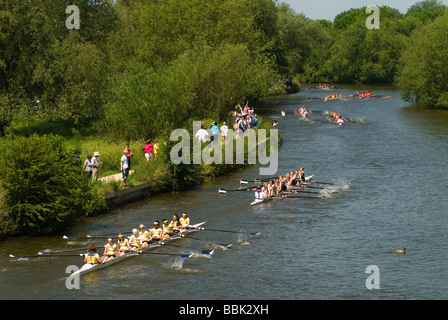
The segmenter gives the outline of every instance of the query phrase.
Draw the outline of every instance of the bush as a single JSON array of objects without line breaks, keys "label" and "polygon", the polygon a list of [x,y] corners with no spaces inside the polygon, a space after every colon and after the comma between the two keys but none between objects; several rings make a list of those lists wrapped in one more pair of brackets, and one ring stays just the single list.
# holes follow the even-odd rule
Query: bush
[{"label": "bush", "polygon": [[5,230],[0,230],[0,235],[11,234],[18,234],[33,235],[53,232],[61,229],[72,223],[81,217],[102,211],[106,208],[104,199],[92,189],[92,185],[83,172],[81,160],[70,157],[70,154],[64,151],[61,137],[51,135],[46,136],[33,135],[29,137],[19,137],[9,140],[5,140],[1,147],[0,163],[3,169],[0,173],[0,182],[3,195],[1,225]]}]

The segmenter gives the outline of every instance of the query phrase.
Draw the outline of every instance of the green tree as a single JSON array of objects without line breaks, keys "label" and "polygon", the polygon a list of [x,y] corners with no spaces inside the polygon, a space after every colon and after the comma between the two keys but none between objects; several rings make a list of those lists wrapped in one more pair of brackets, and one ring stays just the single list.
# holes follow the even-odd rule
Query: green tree
[{"label": "green tree", "polygon": [[397,82],[402,92],[402,96],[405,101],[420,101],[430,106],[437,107],[448,107],[448,52],[446,48],[448,47],[448,40],[445,35],[448,27],[448,12],[445,15],[436,19],[433,23],[429,23],[413,33],[400,61],[399,74],[397,78]]},{"label": "green tree", "polygon": [[35,235],[34,234],[49,233],[67,226],[81,217],[103,210],[105,206],[104,199],[95,193],[90,182],[84,174],[81,161],[70,158],[70,154],[64,151],[61,137],[53,136],[41,136],[33,135],[28,138],[20,137],[9,140],[3,142],[0,158],[2,169],[0,173],[0,181],[3,194],[3,201],[1,211],[3,215],[1,221],[9,221],[8,225],[13,226],[8,230],[0,230],[0,233]]}]

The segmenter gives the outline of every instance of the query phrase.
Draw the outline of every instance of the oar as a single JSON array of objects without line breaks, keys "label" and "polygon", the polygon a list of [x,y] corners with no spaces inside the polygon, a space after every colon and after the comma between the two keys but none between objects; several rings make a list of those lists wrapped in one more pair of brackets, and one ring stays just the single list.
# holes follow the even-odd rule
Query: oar
[{"label": "oar", "polygon": [[[226,249],[231,247],[232,245],[233,244],[219,243],[213,243],[221,247],[226,248]],[[187,237],[184,238],[190,239],[202,241],[204,241],[204,239],[192,237],[187,236]]]},{"label": "oar", "polygon": [[[112,236],[116,236],[118,234],[116,233],[108,233],[110,234],[94,235],[87,235],[87,238],[103,238]],[[125,234],[129,234],[132,232],[123,232],[123,236]]]},{"label": "oar", "polygon": [[[263,179],[259,178],[255,178],[252,180],[249,181],[253,182],[260,182],[269,181],[275,179],[279,178],[278,177],[277,175],[276,177],[264,178]],[[248,184],[248,182],[249,180],[243,179],[241,181],[240,179],[240,184]]]},{"label": "oar", "polygon": [[256,191],[256,187],[249,187],[251,188],[237,189],[228,189],[230,190],[224,189],[219,189],[218,193],[222,194],[226,194],[228,192],[246,191]]},{"label": "oar", "polygon": [[327,197],[323,196],[319,197],[313,196],[314,197],[306,196],[302,196],[304,197],[294,195],[288,196],[290,195],[275,195],[271,197],[274,198],[285,198],[302,199],[324,199]]},{"label": "oar", "polygon": [[64,234],[63,239],[68,240],[77,240],[80,238],[73,236],[69,236],[65,235]]},{"label": "oar", "polygon": [[46,254],[28,255],[16,255],[10,254],[9,257],[14,258],[25,258],[44,257],[68,257],[83,256],[86,254],[60,254],[56,255]]},{"label": "oar", "polygon": [[310,181],[309,183],[323,184],[326,185],[337,185],[334,183],[323,182],[315,181]]},{"label": "oar", "polygon": [[198,230],[202,230],[220,232],[234,233],[241,234],[246,234],[253,235],[255,236],[260,234],[260,232],[253,233],[249,232],[245,232],[229,230],[212,229],[201,227],[197,227]]},{"label": "oar", "polygon": [[[174,245],[172,244],[167,244],[162,241],[158,243],[165,246],[180,248],[185,248],[185,246]],[[208,255],[212,255],[214,252],[214,250],[200,250],[201,254]]]},{"label": "oar", "polygon": [[89,249],[86,247],[82,247],[80,248],[76,248],[60,250],[52,251],[44,251],[38,252],[38,255],[49,255],[57,253],[68,252],[84,250],[85,250]]},{"label": "oar", "polygon": [[[281,191],[283,192],[287,192],[304,193],[319,193],[322,191],[312,190],[308,190],[308,188],[298,187],[291,187],[291,189],[289,190]],[[322,190],[324,189],[320,188],[318,189],[322,189]]]},{"label": "oar", "polygon": [[344,120],[350,122],[356,123],[357,122],[350,119],[343,117],[341,118]]},{"label": "oar", "polygon": [[193,253],[187,254],[181,254],[183,255],[167,253],[151,252],[140,251],[136,251],[137,253],[142,254],[153,254],[158,255],[175,256],[185,258],[189,258],[194,255]]}]

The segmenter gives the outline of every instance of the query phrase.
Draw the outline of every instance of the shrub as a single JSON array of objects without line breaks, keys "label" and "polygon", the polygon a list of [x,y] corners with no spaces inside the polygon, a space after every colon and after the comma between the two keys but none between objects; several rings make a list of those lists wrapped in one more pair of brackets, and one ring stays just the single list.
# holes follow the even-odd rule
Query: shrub
[{"label": "shrub", "polygon": [[2,215],[4,216],[0,220],[8,222],[8,233],[31,235],[53,232],[59,230],[83,216],[95,213],[105,209],[104,199],[93,190],[92,185],[82,170],[81,160],[70,157],[70,153],[64,151],[61,137],[52,135],[46,136],[33,135],[29,137],[19,137],[9,140],[5,140],[1,147],[0,163],[3,169],[0,173],[0,181],[3,192]]}]

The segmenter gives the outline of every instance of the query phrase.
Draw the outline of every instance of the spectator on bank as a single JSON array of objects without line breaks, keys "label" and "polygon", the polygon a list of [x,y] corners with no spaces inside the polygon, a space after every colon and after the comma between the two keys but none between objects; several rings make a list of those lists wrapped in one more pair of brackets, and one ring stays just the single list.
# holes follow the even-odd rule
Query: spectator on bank
[{"label": "spectator on bank", "polygon": [[76,159],[80,159],[79,152],[78,150],[74,150],[74,152],[72,156],[71,157],[71,158]]},{"label": "spectator on bank", "polygon": [[92,156],[93,155],[89,154],[87,155],[87,159],[85,160],[83,168],[89,180],[90,179],[92,178]]},{"label": "spectator on bank", "polygon": [[101,164],[102,163],[98,161],[98,157],[100,156],[99,152],[95,152],[91,162],[92,170],[92,179],[93,181],[97,181],[98,179],[98,175],[99,167]]},{"label": "spectator on bank", "polygon": [[153,147],[154,158],[155,156],[156,160],[159,152],[159,141],[156,141]]},{"label": "spectator on bank", "polygon": [[204,129],[203,125],[201,125],[201,129],[199,129],[195,135],[195,136],[201,143],[205,143],[208,139],[209,133]]},{"label": "spectator on bank", "polygon": [[210,134],[212,143],[215,144],[217,142],[218,138],[219,131],[219,127],[218,127],[216,122],[213,122],[210,128]]},{"label": "spectator on bank", "polygon": [[153,157],[154,146],[152,145],[151,140],[152,139],[148,139],[146,142],[146,143],[143,150],[145,153],[146,162],[147,160],[148,162],[150,158]]},{"label": "spectator on bank", "polygon": [[129,144],[126,144],[126,146],[124,150],[123,149],[123,153],[125,151],[127,151],[128,165],[130,171],[131,165],[131,156],[135,155],[130,151],[129,146]]},{"label": "spectator on bank", "polygon": [[223,121],[223,124],[220,129],[221,134],[223,142],[225,142],[228,134],[228,128],[225,121],[224,123]]},{"label": "spectator on bank", "polygon": [[123,156],[121,157],[120,168],[122,172],[122,181],[121,185],[127,186],[127,178],[129,174],[129,168],[128,151],[125,149],[123,152]]},{"label": "spectator on bank", "polygon": [[257,128],[258,122],[257,116],[258,115],[254,114],[251,119],[251,128]]}]

